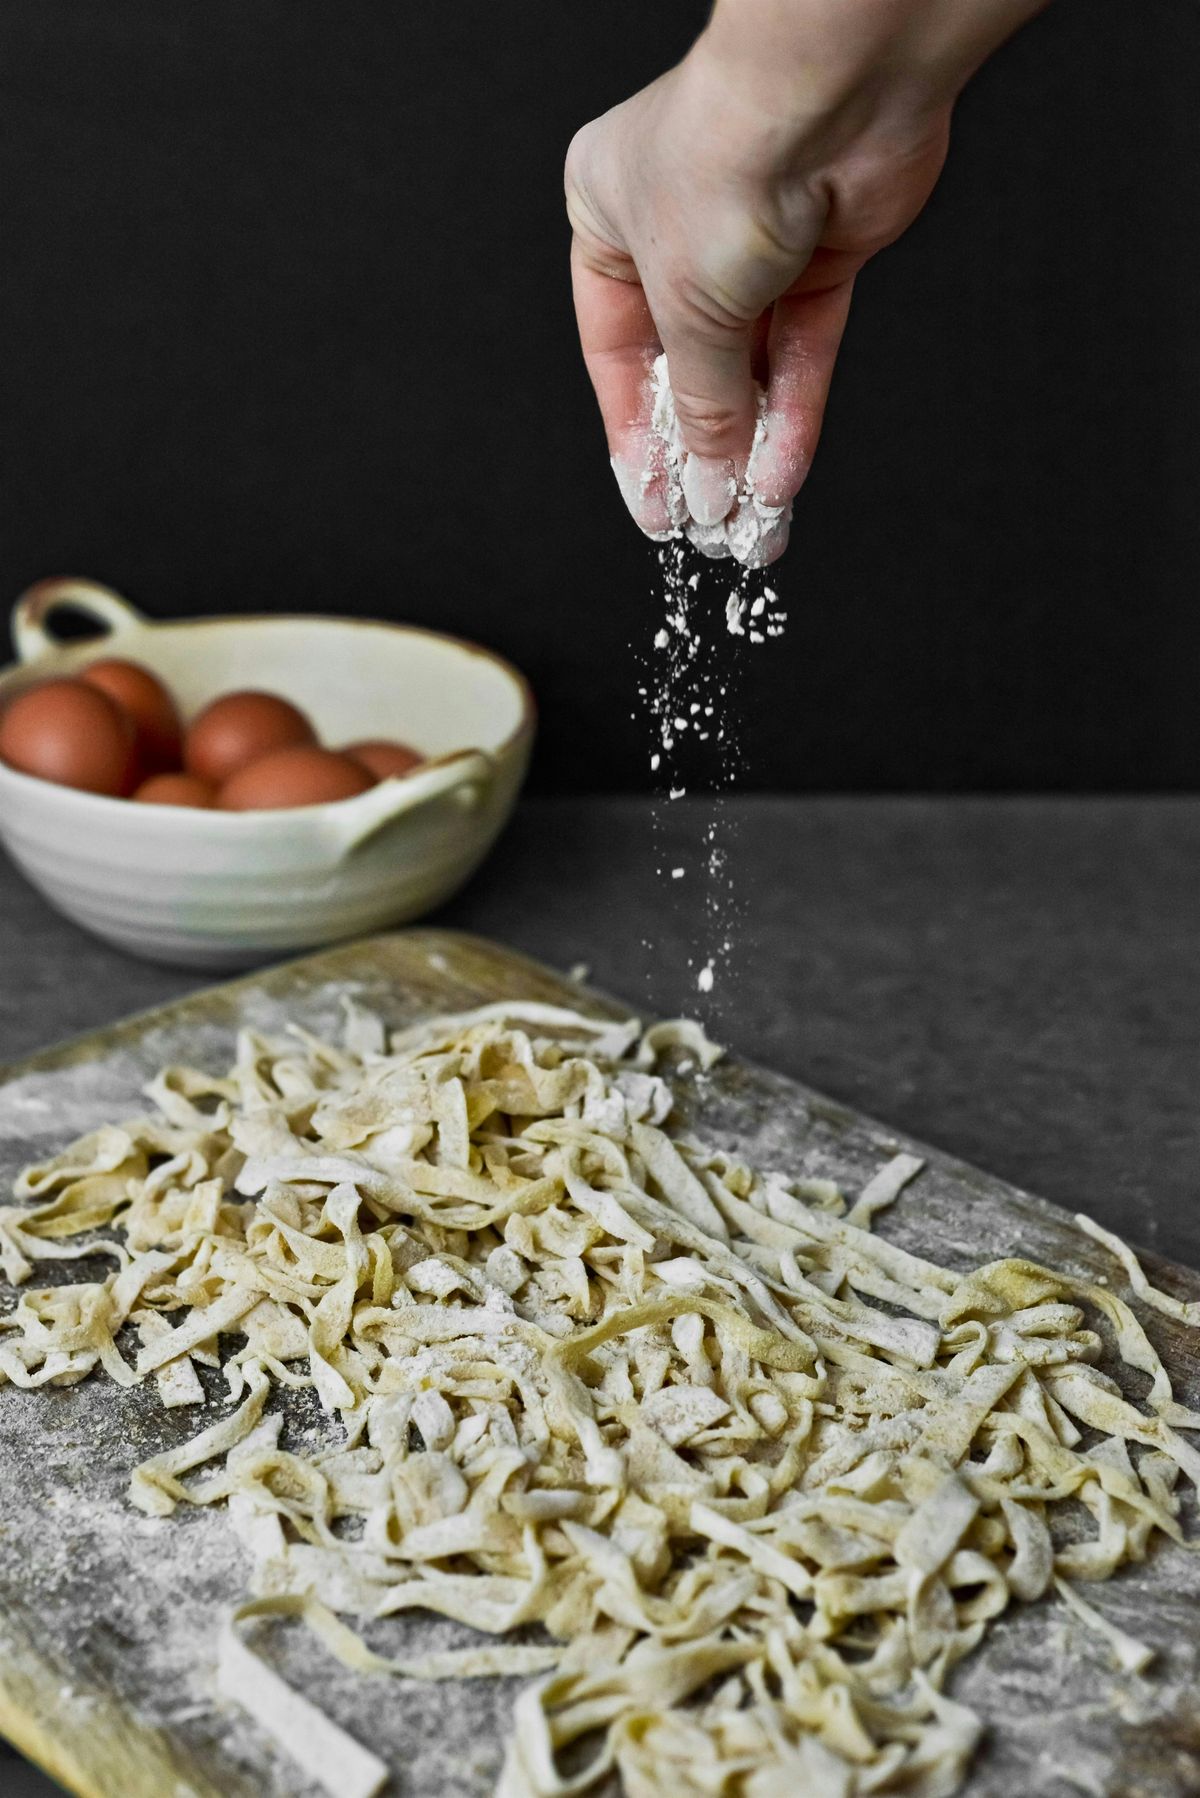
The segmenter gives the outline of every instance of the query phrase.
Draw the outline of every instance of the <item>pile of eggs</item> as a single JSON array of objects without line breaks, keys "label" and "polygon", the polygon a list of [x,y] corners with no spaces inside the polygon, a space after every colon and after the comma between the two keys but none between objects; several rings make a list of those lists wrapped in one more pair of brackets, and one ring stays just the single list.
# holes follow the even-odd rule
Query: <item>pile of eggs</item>
[{"label": "pile of eggs", "polygon": [[425,759],[404,743],[380,740],[352,743],[337,751],[321,746],[311,722],[296,706],[274,694],[249,690],[231,692],[215,699],[185,728],[170,692],[156,676],[137,662],[109,657],[86,666],[76,678],[48,678],[11,699],[0,716],[0,760],[20,772],[79,790],[146,803],[237,811],[292,808],[354,797],[386,778],[407,773]]}]

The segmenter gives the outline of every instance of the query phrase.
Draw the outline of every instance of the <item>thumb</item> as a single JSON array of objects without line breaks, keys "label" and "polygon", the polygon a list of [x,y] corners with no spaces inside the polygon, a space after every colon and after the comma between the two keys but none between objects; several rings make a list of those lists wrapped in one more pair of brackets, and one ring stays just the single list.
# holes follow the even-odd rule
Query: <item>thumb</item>
[{"label": "thumb", "polygon": [[738,479],[750,452],[757,411],[751,367],[752,324],[719,323],[706,319],[667,316],[657,319],[680,431],[688,456],[684,471],[684,494],[693,517],[703,524],[717,524],[728,514],[736,498]]}]

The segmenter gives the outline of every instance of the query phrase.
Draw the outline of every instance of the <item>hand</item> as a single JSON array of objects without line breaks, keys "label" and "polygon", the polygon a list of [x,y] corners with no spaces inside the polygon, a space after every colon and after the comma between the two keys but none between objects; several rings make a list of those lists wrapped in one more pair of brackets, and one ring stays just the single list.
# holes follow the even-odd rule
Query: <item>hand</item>
[{"label": "hand", "polygon": [[[681,65],[576,134],[568,155],[566,179],[576,309],[584,355],[599,401],[617,479],[635,520],[652,536],[674,535],[668,469],[651,427],[649,373],[664,350],[682,443],[682,492],[693,520],[718,526],[744,494],[756,415],[755,375],[766,384],[766,436],[749,471],[753,490],[768,507],[787,507],[811,466],[855,276],[868,258],[902,232],[924,205],[945,159],[952,102],[969,73],[1003,35],[1038,6],[1035,0],[758,0],[719,0],[713,21]],[[772,561],[787,544],[787,512],[764,538],[755,561]]]}]

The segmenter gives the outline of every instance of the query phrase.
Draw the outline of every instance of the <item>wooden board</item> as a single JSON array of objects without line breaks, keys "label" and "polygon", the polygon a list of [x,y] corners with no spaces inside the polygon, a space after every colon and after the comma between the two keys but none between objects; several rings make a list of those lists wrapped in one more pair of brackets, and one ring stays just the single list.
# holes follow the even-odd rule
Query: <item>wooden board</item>
[{"label": "wooden board", "polygon": [[[154,1384],[127,1392],[97,1378],[66,1391],[0,1391],[0,1730],[81,1798],[320,1798],[244,1716],[214,1698],[213,1657],[218,1617],[244,1591],[243,1553],[220,1513],[199,1510],[161,1521],[142,1517],[124,1499],[133,1464],[195,1433],[194,1414],[160,1411]],[[1200,1557],[1159,1543],[1145,1563],[1088,1594],[1104,1613],[1160,1651],[1149,1678],[1114,1674],[1101,1644],[1053,1602],[1011,1609],[952,1687],[992,1725],[967,1790],[971,1798],[1194,1798],[1200,1791]],[[0,1179],[94,1124],[136,1111],[141,1083],[172,1059],[223,1069],[239,1023],[272,1030],[291,1017],[318,1031],[337,1029],[339,997],[348,991],[393,1023],[502,996],[522,995],[581,1004],[581,989],[498,946],[446,933],[412,930],[337,949],[177,1003],[7,1069],[0,1097]],[[394,1798],[486,1798],[496,1775],[514,1689],[510,1681],[427,1687],[356,1677],[333,1663],[293,1624],[277,1624],[262,1641],[281,1671],[394,1768]],[[853,1192],[888,1154],[915,1145],[796,1084],[744,1064],[722,1064],[702,1096],[685,1089],[680,1104],[703,1135],[761,1164],[832,1177]],[[933,1151],[929,1169],[881,1222],[882,1231],[919,1253],[962,1267],[1015,1252],[1120,1284],[1114,1264],[1057,1209]],[[1144,1320],[1186,1403],[1200,1404],[1200,1337],[1151,1312]],[[407,1617],[372,1626],[369,1640],[388,1653],[462,1644],[468,1632],[436,1619]],[[308,1438],[328,1428],[307,1393],[285,1395],[286,1431]],[[1200,1298],[1200,1276],[1146,1257],[1153,1278],[1180,1298]]]}]

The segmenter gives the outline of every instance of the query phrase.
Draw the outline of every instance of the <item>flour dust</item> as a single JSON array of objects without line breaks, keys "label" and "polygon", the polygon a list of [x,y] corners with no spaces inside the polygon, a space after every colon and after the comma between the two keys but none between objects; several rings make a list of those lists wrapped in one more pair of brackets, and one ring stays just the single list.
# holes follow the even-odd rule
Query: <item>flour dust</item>
[{"label": "flour dust", "polygon": [[[709,1019],[721,1013],[735,977],[737,956],[745,940],[745,895],[737,882],[736,819],[726,800],[745,772],[742,693],[748,658],[758,647],[783,634],[787,615],[762,572],[723,563],[701,562],[682,540],[672,540],[656,551],[662,579],[662,607],[650,647],[641,659],[643,674],[637,690],[652,731],[649,764],[657,789],[651,824],[656,869],[677,912],[694,918],[693,890],[698,881],[703,893],[700,931],[692,930],[687,961],[698,993],[707,997]],[[671,809],[690,792],[706,801],[702,825],[690,840],[682,839]]]}]

